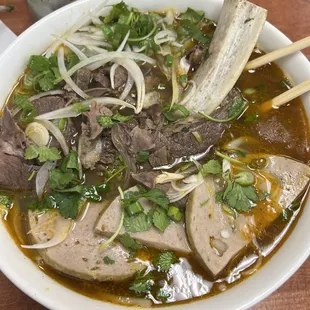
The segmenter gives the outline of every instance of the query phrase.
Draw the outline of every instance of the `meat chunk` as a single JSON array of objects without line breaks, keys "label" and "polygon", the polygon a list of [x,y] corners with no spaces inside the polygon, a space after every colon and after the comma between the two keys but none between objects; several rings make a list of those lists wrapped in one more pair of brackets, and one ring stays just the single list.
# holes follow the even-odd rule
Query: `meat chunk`
[{"label": "meat chunk", "polygon": [[37,114],[39,115],[43,114],[59,109],[64,108],[66,103],[64,97],[58,96],[47,96],[43,97],[34,101],[33,102],[33,103],[36,108]]},{"label": "meat chunk", "polygon": [[254,215],[240,214],[236,220],[231,216],[224,212],[220,204],[216,203],[215,198],[215,187],[213,178],[209,177],[205,178],[205,182],[198,187],[191,193],[186,212],[186,229],[190,244],[196,256],[200,261],[203,267],[212,272],[214,276],[218,276],[232,259],[247,245],[252,241],[253,234],[249,232],[248,227],[254,227],[259,224],[260,230],[269,225],[302,193],[309,182],[310,174],[310,168],[306,165],[284,157],[258,154],[250,156],[258,158],[264,157],[267,162],[266,168],[260,173],[273,176],[278,184],[276,189],[270,194],[270,198],[275,201],[279,208],[273,208],[271,214],[263,222],[259,222]]},{"label": "meat chunk", "polygon": [[34,184],[33,181],[27,181],[34,168],[33,166],[28,164],[24,159],[24,150],[27,144],[25,134],[15,123],[8,109],[5,108],[2,116],[0,128],[0,168],[1,172],[0,177],[0,188],[13,191],[22,190],[27,190],[32,188]]},{"label": "meat chunk", "polygon": [[[152,227],[149,231],[134,233],[129,233],[131,236],[133,238],[144,244],[157,248],[162,249],[166,249],[183,252],[184,253],[189,253],[192,251],[188,245],[183,221],[178,223],[172,223],[168,226],[164,232],[161,232],[154,227]],[[104,212],[100,218],[96,226],[95,230],[97,233],[101,233],[106,236],[110,236],[114,234],[120,222],[121,214],[122,211],[120,197],[118,196],[109,206]],[[152,206],[150,202],[144,199],[138,200],[146,211],[150,210]],[[133,187],[127,191],[137,191],[137,187]],[[122,227],[121,234],[125,233],[125,229]]]},{"label": "meat chunk", "polygon": [[77,70],[76,81],[77,86],[83,90],[87,90],[92,79],[92,72],[89,70],[85,68],[84,68]]},{"label": "meat chunk", "polygon": [[[143,265],[137,262],[128,262],[129,254],[120,244],[116,243],[102,250],[99,248],[101,243],[105,241],[101,236],[94,233],[95,223],[100,213],[105,208],[104,204],[98,204],[89,208],[83,220],[77,221],[65,241],[56,246],[47,249],[39,250],[39,253],[42,257],[45,263],[49,265],[53,268],[63,273],[76,278],[88,280],[105,281],[119,281],[133,276],[135,272],[139,271],[145,268]],[[55,211],[40,214],[30,211],[28,215],[31,234],[31,238],[34,243],[43,243],[52,238],[55,225],[59,229],[66,227],[68,222],[59,216]],[[107,256],[116,262],[113,264],[105,264],[103,258]]]}]

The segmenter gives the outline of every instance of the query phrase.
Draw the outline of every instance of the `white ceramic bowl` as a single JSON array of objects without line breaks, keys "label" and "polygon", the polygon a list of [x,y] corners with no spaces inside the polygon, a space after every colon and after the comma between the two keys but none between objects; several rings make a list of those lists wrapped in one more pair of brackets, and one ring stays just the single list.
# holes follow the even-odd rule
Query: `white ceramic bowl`
[{"label": "white ceramic bowl", "polygon": [[[248,308],[266,297],[281,285],[297,270],[310,254],[310,202],[309,200],[295,229],[285,243],[261,270],[246,280],[226,292],[211,298],[191,303],[190,308],[195,310],[212,309],[244,309]],[[31,297],[49,309],[66,310],[104,309],[113,310],[124,308],[117,305],[103,303],[78,294],[62,286],[47,276],[41,271],[26,257],[22,253],[15,244],[0,221],[0,244],[1,248],[0,269],[14,284]],[[12,44],[0,58],[0,106],[4,103],[13,86],[25,68],[30,55],[42,53],[50,44],[52,40],[51,34],[61,35],[83,13],[99,4],[99,0],[82,0],[57,11],[41,20],[26,31]],[[217,21],[223,1],[218,0],[193,0],[189,2],[185,0],[170,0],[168,5],[166,0],[147,1],[143,0],[125,0],[129,5],[144,9],[161,9],[171,5],[180,10],[184,10],[188,6],[206,11],[208,17]],[[310,65],[308,61],[300,52],[277,62],[281,67],[291,78],[295,84],[302,82],[310,78]],[[267,52],[291,43],[288,38],[267,22],[259,39],[259,45]],[[308,116],[310,118],[310,94],[303,97]],[[189,305],[169,306],[170,310],[182,310],[188,309]]]}]

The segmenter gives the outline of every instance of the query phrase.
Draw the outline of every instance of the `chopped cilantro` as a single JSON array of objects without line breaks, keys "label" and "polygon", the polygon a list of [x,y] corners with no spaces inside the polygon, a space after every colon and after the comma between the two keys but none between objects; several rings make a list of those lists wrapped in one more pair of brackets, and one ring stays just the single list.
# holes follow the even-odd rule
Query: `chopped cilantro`
[{"label": "chopped cilantro", "polygon": [[61,165],[62,170],[64,171],[70,169],[74,169],[78,171],[79,170],[78,157],[78,153],[76,151],[72,151],[72,149],[69,154],[63,161]]},{"label": "chopped cilantro", "polygon": [[13,204],[13,198],[7,195],[0,194],[0,204],[5,206],[7,208],[11,208]]},{"label": "chopped cilantro", "polygon": [[166,210],[167,210],[170,202],[169,200],[163,191],[159,189],[152,189],[148,191],[142,190],[138,192],[125,192],[124,197],[123,203],[125,207],[137,201],[142,198],[144,198],[152,202],[153,202],[162,208]]},{"label": "chopped cilantro", "polygon": [[164,232],[166,228],[170,225],[171,222],[170,219],[167,214],[166,211],[160,208],[156,208],[156,209],[153,214],[153,222],[154,226],[160,230],[162,232]]},{"label": "chopped cilantro", "polygon": [[69,185],[73,184],[76,179],[76,177],[75,173],[71,170],[65,171],[65,172],[58,168],[49,171],[49,184],[52,189],[57,190],[62,190],[69,186]]},{"label": "chopped cilantro", "polygon": [[39,72],[43,72],[50,69],[51,64],[48,58],[45,57],[40,55],[32,55],[29,60],[28,64],[28,68],[34,71]]},{"label": "chopped cilantro", "polygon": [[171,68],[173,66],[174,58],[172,55],[166,55],[164,61],[165,66]]},{"label": "chopped cilantro", "polygon": [[134,281],[130,283],[129,288],[129,289],[138,295],[149,292],[154,283],[154,282],[150,275],[144,276],[138,275],[134,280]]},{"label": "chopped cilantro", "polygon": [[182,84],[186,85],[188,81],[188,78],[186,74],[179,76],[179,82]]},{"label": "chopped cilantro", "polygon": [[126,234],[121,235],[119,239],[121,243],[124,247],[132,252],[134,252],[142,248],[142,245],[138,242],[133,239],[128,233],[124,233]]},{"label": "chopped cilantro", "polygon": [[127,232],[132,232],[132,233],[148,231],[152,226],[152,222],[150,218],[146,214],[142,213],[140,213],[140,214],[132,216],[125,216],[124,218],[124,222],[123,224]]},{"label": "chopped cilantro", "polygon": [[17,107],[21,108],[20,121],[23,123],[28,123],[32,121],[36,115],[37,114],[35,106],[30,102],[26,96],[18,95],[17,94],[14,98],[14,103]]},{"label": "chopped cilantro", "polygon": [[107,256],[106,255],[103,259],[104,263],[107,265],[111,265],[115,263],[115,260],[114,260]]},{"label": "chopped cilantro", "polygon": [[112,128],[113,124],[114,124],[112,118],[109,116],[98,116],[97,119],[98,123],[104,128]]},{"label": "chopped cilantro", "polygon": [[253,114],[248,114],[245,119],[244,122],[249,123],[251,123],[257,121],[260,117],[260,115],[255,113],[251,113]]},{"label": "chopped cilantro", "polygon": [[174,264],[178,262],[178,258],[176,256],[173,252],[166,252],[159,254],[159,255],[155,260],[154,264],[158,269],[160,271],[164,272],[168,272],[170,269],[172,264]]},{"label": "chopped cilantro", "polygon": [[138,153],[137,158],[137,162],[140,163],[144,163],[148,161],[149,157],[149,152],[147,151],[142,151]]},{"label": "chopped cilantro", "polygon": [[204,18],[204,12],[202,11],[195,10],[191,8],[188,8],[186,12],[180,14],[179,17],[180,20],[188,20],[196,24],[200,23]]},{"label": "chopped cilantro", "polygon": [[229,111],[229,118],[235,117],[235,118],[239,116],[244,110],[246,104],[245,103],[241,98],[239,98],[234,101],[233,102]]},{"label": "chopped cilantro", "polygon": [[222,173],[222,167],[219,161],[215,160],[209,160],[206,164],[202,165],[201,169],[200,171],[203,176],[206,176],[208,174],[218,174]]},{"label": "chopped cilantro", "polygon": [[156,293],[156,299],[162,301],[160,302],[165,302],[163,303],[167,302],[167,300],[171,297],[170,293],[165,290],[166,289],[160,288]]},{"label": "chopped cilantro", "polygon": [[26,149],[24,155],[25,159],[29,160],[38,158],[40,162],[42,162],[58,160],[61,158],[60,153],[60,151],[56,148],[55,147],[49,148],[45,146],[41,146],[41,147],[34,145],[29,145]]}]

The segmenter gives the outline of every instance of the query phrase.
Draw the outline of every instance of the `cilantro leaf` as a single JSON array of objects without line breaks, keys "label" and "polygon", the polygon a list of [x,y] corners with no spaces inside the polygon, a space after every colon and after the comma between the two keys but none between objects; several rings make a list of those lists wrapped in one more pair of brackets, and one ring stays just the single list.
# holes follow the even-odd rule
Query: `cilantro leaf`
[{"label": "cilantro leaf", "polygon": [[40,78],[38,82],[41,89],[46,92],[54,89],[55,87],[54,82],[55,78],[55,74],[54,73],[50,71],[51,72],[47,72],[42,78]]},{"label": "cilantro leaf", "polygon": [[127,232],[132,232],[132,233],[148,231],[152,226],[152,222],[146,214],[142,213],[139,214],[134,216],[125,216],[123,224]]},{"label": "cilantro leaf", "polygon": [[112,119],[111,116],[98,116],[97,119],[98,123],[104,128],[112,128],[112,127],[114,124]]},{"label": "cilantro leaf", "polygon": [[160,270],[158,271],[167,272],[170,270],[172,264],[176,263],[178,262],[178,258],[176,257],[175,253],[171,252],[165,252],[163,253],[162,253],[157,257],[155,261],[155,266]]},{"label": "cilantro leaf", "polygon": [[21,109],[20,121],[23,123],[28,123],[32,121],[36,115],[36,109],[34,105],[30,102],[26,96],[18,95],[17,94],[14,98],[14,104]]},{"label": "cilantro leaf", "polygon": [[160,231],[164,232],[166,228],[170,225],[171,222],[170,219],[165,211],[166,210],[160,209],[162,208],[158,208],[154,211],[153,216],[153,222],[154,226],[160,230]]},{"label": "cilantro leaf", "polygon": [[60,214],[65,218],[76,219],[78,215],[80,209],[83,203],[83,200],[82,200],[80,195],[75,193],[55,193],[54,196],[56,205],[59,209]]},{"label": "cilantro leaf", "polygon": [[204,18],[205,13],[202,11],[195,10],[191,8],[188,8],[186,12],[180,14],[179,17],[180,20],[188,20],[196,24],[200,23]]},{"label": "cilantro leaf", "polygon": [[122,245],[127,249],[133,252],[138,250],[142,248],[142,245],[138,242],[133,239],[128,233],[124,233],[126,234],[121,235],[119,239]]},{"label": "cilantro leaf", "polygon": [[151,288],[154,284],[154,282],[151,277],[150,275],[144,276],[142,276],[138,275],[133,282],[129,285],[129,289],[139,295],[143,293],[147,293]]},{"label": "cilantro leaf", "polygon": [[209,160],[207,163],[202,166],[200,171],[203,176],[206,176],[208,174],[218,174],[222,173],[222,167],[219,161],[215,160]]},{"label": "cilantro leaf", "polygon": [[159,189],[152,189],[148,191],[132,192],[125,192],[124,198],[123,202],[125,207],[139,200],[139,199],[144,198],[148,200],[153,202],[162,208],[166,210],[167,210],[170,202],[169,200],[163,191]]},{"label": "cilantro leaf", "polygon": [[74,169],[78,171],[79,170],[78,157],[78,153],[76,151],[72,151],[72,149],[70,152],[63,161],[61,165],[61,169],[64,171],[65,171],[69,169]]},{"label": "cilantro leaf", "polygon": [[111,265],[115,263],[115,260],[114,260],[107,256],[106,255],[103,259],[105,264],[107,265]]},{"label": "cilantro leaf", "polygon": [[156,293],[156,299],[157,299],[165,303],[168,299],[168,298],[172,297],[170,296],[172,295],[163,288],[160,288]]},{"label": "cilantro leaf", "polygon": [[142,151],[138,153],[137,158],[136,158],[138,163],[144,163],[148,161],[149,157],[149,152],[147,151]]},{"label": "cilantro leaf", "polygon": [[239,98],[234,101],[233,102],[229,111],[229,115],[228,113],[229,118],[236,117],[237,117],[242,113],[244,109],[246,104],[245,103],[241,98]]},{"label": "cilantro leaf", "polygon": [[42,72],[50,69],[51,64],[48,58],[45,57],[40,55],[32,55],[29,60],[28,64],[28,68],[34,71],[38,72]]},{"label": "cilantro leaf", "polygon": [[204,44],[208,43],[211,41],[211,37],[206,35],[200,28],[199,25],[197,25],[191,21],[187,19],[183,20],[181,20],[181,24],[179,28],[178,29],[179,36],[185,36],[193,39],[199,43]]},{"label": "cilantro leaf", "polygon": [[2,195],[4,194],[0,195],[0,204],[4,205],[7,208],[11,208],[13,205],[13,198],[7,195]]},{"label": "cilantro leaf", "polygon": [[177,120],[185,118],[189,116],[190,114],[190,113],[184,106],[177,104],[176,104],[171,107],[167,104],[165,104],[163,110],[163,114],[168,121],[173,122],[177,121]]},{"label": "cilantro leaf", "polygon": [[61,190],[65,188],[69,185],[73,183],[76,179],[76,177],[75,173],[71,170],[64,172],[61,169],[57,168],[50,171],[49,172],[49,184],[52,189],[57,190]]},{"label": "cilantro leaf", "polygon": [[41,147],[34,145],[29,145],[26,149],[24,155],[25,159],[29,160],[33,159],[38,158],[40,162],[42,162],[58,160],[61,158],[59,150],[55,147],[49,148],[45,146],[41,146]]},{"label": "cilantro leaf", "polygon": [[112,116],[112,120],[116,122],[126,122],[132,120],[134,116],[130,115],[124,115],[120,114],[117,112],[116,114]]},{"label": "cilantro leaf", "polygon": [[130,13],[130,12],[127,5],[123,2],[125,1],[121,1],[121,2],[116,4],[112,6],[112,9],[108,15],[104,18],[104,22],[105,24],[109,23],[113,21],[117,21],[120,17],[122,15],[126,15],[127,17]]}]

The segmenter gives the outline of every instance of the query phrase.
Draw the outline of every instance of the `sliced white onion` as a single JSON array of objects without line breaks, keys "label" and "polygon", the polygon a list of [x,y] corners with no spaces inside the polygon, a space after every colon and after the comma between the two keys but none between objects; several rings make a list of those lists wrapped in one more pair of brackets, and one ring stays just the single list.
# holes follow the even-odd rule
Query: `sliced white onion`
[{"label": "sliced white onion", "polygon": [[143,74],[140,68],[133,60],[129,59],[124,59],[118,58],[114,61],[124,67],[133,78],[135,82],[137,91],[137,101],[135,113],[139,114],[142,110],[145,97],[145,82]]},{"label": "sliced white onion", "polygon": [[32,123],[28,124],[25,130],[25,135],[33,142],[37,145],[40,146],[46,146],[48,143],[50,139],[50,136],[48,130],[43,125],[38,122],[30,122]]},{"label": "sliced white onion", "polygon": [[123,52],[108,52],[97,55],[90,57],[86,62],[86,60],[81,62],[68,71],[70,76],[74,73],[79,69],[83,67],[87,66],[88,69],[92,71],[97,69],[102,66],[111,61],[115,58],[119,57],[120,58],[128,58],[132,59],[136,61],[140,61],[148,63],[152,65],[153,65],[157,64],[155,60],[143,54],[131,52],[125,52],[121,51]]},{"label": "sliced white onion", "polygon": [[84,60],[87,59],[87,56],[79,49],[74,45],[68,41],[55,35],[51,35],[53,36],[58,40],[64,44],[66,46],[74,53],[77,55],[80,60]]},{"label": "sliced white onion", "polygon": [[94,25],[101,25],[103,24],[101,20],[96,16],[93,14],[91,13],[89,14],[92,21]]},{"label": "sliced white onion", "polygon": [[121,100],[125,100],[125,99],[129,94],[134,84],[134,80],[129,72],[128,71],[128,75],[126,83],[123,91],[120,97]]},{"label": "sliced white onion", "polygon": [[197,88],[196,84],[193,80],[189,80],[191,81],[187,81],[189,82],[187,83],[191,85],[190,91],[188,91],[186,92],[184,97],[179,103],[180,105],[184,105],[189,101],[191,100],[195,93]]},{"label": "sliced white onion", "polygon": [[171,103],[170,107],[171,107],[175,104],[178,103],[179,99],[179,88],[177,80],[176,64],[176,60],[173,61],[172,72],[172,96]]},{"label": "sliced white onion", "polygon": [[166,14],[165,21],[168,25],[172,25],[174,21],[174,12],[172,10],[168,10]]},{"label": "sliced white onion", "polygon": [[66,93],[64,90],[51,90],[53,91],[43,92],[32,96],[28,99],[31,103],[32,102],[41,98],[44,97],[48,96],[63,95]]},{"label": "sliced white onion", "polygon": [[98,32],[103,33],[100,31],[98,31],[98,28],[94,26],[86,26],[84,27],[83,27],[79,29],[78,30],[78,31],[83,32],[94,33]]},{"label": "sliced white onion", "polygon": [[97,54],[101,54],[107,52],[107,50],[99,47],[90,45],[86,45],[86,48],[89,50],[97,52]]},{"label": "sliced white onion", "polygon": [[67,156],[69,153],[69,148],[63,135],[59,128],[55,126],[52,122],[49,121],[44,119],[39,119],[41,120],[36,120],[40,123],[44,126],[45,126],[47,130],[51,132],[52,136],[53,135],[60,145],[62,149],[65,156]]},{"label": "sliced white onion", "polygon": [[117,50],[118,51],[122,51],[126,45],[130,34],[130,31],[128,31],[125,37],[120,45]]},{"label": "sliced white onion", "polygon": [[184,179],[184,175],[177,173],[171,173],[164,171],[163,170],[162,174],[158,175],[155,179],[155,184],[162,184],[167,183],[172,181],[176,181]]},{"label": "sliced white onion", "polygon": [[128,52],[131,52],[132,50],[129,44],[126,44],[125,49],[124,50]]},{"label": "sliced white onion", "polygon": [[21,245],[22,248],[27,249],[45,249],[53,247],[58,245],[64,241],[68,236],[72,226],[72,220],[61,218],[60,216],[56,218],[56,223],[54,231],[54,234],[53,238],[48,241],[44,243],[39,244],[27,245]]},{"label": "sliced white onion", "polygon": [[82,154],[82,148],[81,137],[78,142],[78,162],[79,174],[79,178],[82,179],[83,177],[83,168],[81,160]]},{"label": "sliced white onion", "polygon": [[184,72],[186,75],[189,71],[191,66],[186,57],[187,56],[185,56],[181,58],[179,65],[180,67]]},{"label": "sliced white onion", "polygon": [[75,92],[80,96],[85,99],[89,98],[89,97],[84,91],[80,89],[68,74],[65,64],[64,54],[64,50],[63,47],[60,47],[58,53],[58,65],[61,76],[65,81],[72,89]]},{"label": "sliced white onion", "polygon": [[44,191],[45,186],[48,180],[49,172],[51,170],[55,168],[56,166],[56,162],[54,161],[49,161],[45,163],[44,163],[38,171],[36,177],[36,190],[37,196],[40,200],[42,198]]},{"label": "sliced white onion", "polygon": [[111,68],[110,71],[110,80],[112,89],[115,89],[115,82],[114,84],[115,78],[115,74],[116,70],[119,65],[115,63],[114,63]]},{"label": "sliced white onion", "polygon": [[171,203],[181,200],[182,198],[186,196],[196,188],[204,182],[204,180],[201,174],[199,173],[192,178],[191,179],[191,183],[186,184],[182,186],[178,186],[175,181],[171,181],[172,189],[167,192],[167,196]]},{"label": "sliced white onion", "polygon": [[137,53],[139,53],[145,50],[146,48],[146,46],[139,47],[137,46],[133,46],[133,51]]},{"label": "sliced white onion", "polygon": [[49,120],[67,118],[76,117],[82,114],[83,113],[75,109],[78,107],[81,107],[81,105],[85,106],[85,108],[89,108],[91,104],[91,103],[96,102],[97,104],[110,105],[117,105],[130,108],[135,110],[134,106],[122,100],[116,98],[110,97],[101,97],[99,98],[94,98],[78,103],[76,103],[67,107],[56,110],[37,116],[35,119],[39,121],[44,120]]},{"label": "sliced white onion", "polygon": [[[91,18],[86,14],[82,14],[77,20],[62,36],[62,38],[66,38],[77,31],[81,28],[90,24],[91,20]],[[93,9],[93,11],[95,16],[100,16],[102,13],[106,8],[106,4],[109,0],[105,0],[99,5]],[[56,52],[61,43],[57,40],[49,47],[46,53],[46,57],[49,58],[52,54]]]},{"label": "sliced white onion", "polygon": [[177,38],[177,33],[175,31],[169,30],[163,30],[159,32],[154,36],[154,42],[158,45],[163,44],[161,43],[171,42],[175,41]]},{"label": "sliced white onion", "polygon": [[183,47],[183,44],[176,42],[172,42],[171,45],[175,47],[179,47],[177,48]]},{"label": "sliced white onion", "polygon": [[111,47],[111,44],[107,42],[103,41],[103,37],[95,37],[92,35],[85,34],[81,33],[76,33],[71,35],[66,39],[70,42],[77,45],[89,45],[107,47]]}]

